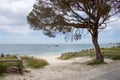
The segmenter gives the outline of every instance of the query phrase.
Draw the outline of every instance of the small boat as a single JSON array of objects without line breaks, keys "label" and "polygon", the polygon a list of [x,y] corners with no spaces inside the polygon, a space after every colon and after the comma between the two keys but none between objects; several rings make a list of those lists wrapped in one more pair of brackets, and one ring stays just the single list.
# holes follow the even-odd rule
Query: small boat
[{"label": "small boat", "polygon": [[51,46],[55,47],[59,47],[59,45],[51,44],[53,45],[48,45],[48,47],[53,47]]},{"label": "small boat", "polygon": [[59,45],[55,45],[55,47],[59,47]]}]

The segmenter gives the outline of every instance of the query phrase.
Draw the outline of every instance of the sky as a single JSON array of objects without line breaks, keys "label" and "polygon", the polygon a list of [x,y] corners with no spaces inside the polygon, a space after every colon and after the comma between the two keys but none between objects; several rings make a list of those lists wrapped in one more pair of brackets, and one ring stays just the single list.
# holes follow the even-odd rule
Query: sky
[{"label": "sky", "polygon": [[[46,36],[41,32],[43,31],[35,31],[31,29],[30,30],[30,26],[27,22],[26,17],[32,9],[34,4],[35,0],[0,0],[0,44],[90,44],[92,43],[90,34],[87,35],[82,37],[82,39],[77,41],[72,41],[74,42],[68,41],[66,42],[63,35],[57,35],[56,38],[50,38]],[[116,43],[120,42],[120,19],[114,17],[110,19],[112,20],[110,21],[115,21],[113,22],[109,23],[107,28],[99,33],[99,43],[105,44],[108,43]]]}]

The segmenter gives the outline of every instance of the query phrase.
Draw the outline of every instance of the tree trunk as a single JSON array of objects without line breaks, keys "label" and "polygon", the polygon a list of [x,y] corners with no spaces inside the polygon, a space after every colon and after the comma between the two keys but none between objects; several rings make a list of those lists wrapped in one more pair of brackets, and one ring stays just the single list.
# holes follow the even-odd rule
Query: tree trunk
[{"label": "tree trunk", "polygon": [[100,61],[104,62],[104,58],[102,53],[101,52],[98,42],[98,32],[96,31],[92,36],[92,42],[93,42],[96,54],[96,59]]}]

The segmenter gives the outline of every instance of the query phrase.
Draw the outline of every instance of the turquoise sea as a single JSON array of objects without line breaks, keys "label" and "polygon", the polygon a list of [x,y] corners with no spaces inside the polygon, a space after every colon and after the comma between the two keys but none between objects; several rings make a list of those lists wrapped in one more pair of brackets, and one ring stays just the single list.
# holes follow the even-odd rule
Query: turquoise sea
[{"label": "turquoise sea", "polygon": [[[0,54],[2,53],[7,54],[11,54],[26,55],[55,55],[67,52],[76,52],[80,51],[84,49],[88,49],[93,48],[93,45],[91,44],[0,44]],[[101,44],[100,47],[109,47],[116,46],[115,44]]]}]

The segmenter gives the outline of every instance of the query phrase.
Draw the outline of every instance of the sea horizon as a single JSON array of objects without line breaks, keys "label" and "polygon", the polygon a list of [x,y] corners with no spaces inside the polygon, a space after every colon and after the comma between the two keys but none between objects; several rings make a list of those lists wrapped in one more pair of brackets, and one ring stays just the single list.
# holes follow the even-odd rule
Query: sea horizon
[{"label": "sea horizon", "polygon": [[[68,52],[78,52],[82,50],[89,49],[90,49],[94,48],[93,44],[0,44],[0,55],[1,53],[5,54],[9,54],[22,55],[57,55]],[[117,46],[117,44],[100,44],[100,47],[110,47]]]}]

